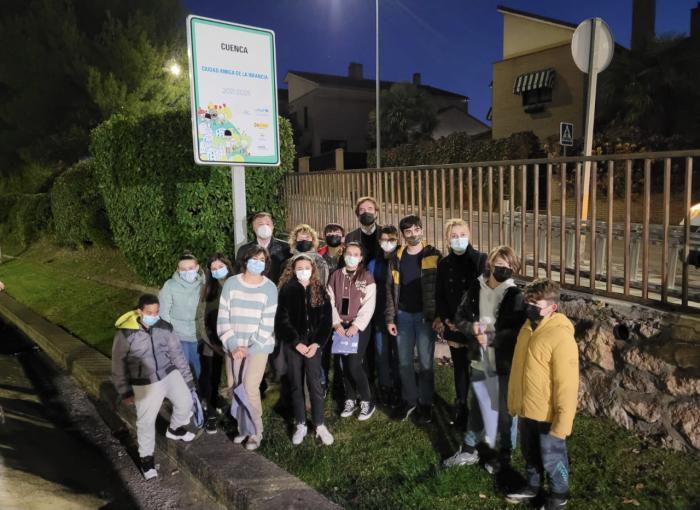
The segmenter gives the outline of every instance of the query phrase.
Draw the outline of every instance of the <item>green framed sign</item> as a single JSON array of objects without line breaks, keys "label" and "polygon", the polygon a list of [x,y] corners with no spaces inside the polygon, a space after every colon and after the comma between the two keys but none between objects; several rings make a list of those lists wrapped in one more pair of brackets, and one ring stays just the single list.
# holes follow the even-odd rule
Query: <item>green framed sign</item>
[{"label": "green framed sign", "polygon": [[191,15],[187,19],[188,54],[189,58],[194,157],[196,164],[207,165],[262,166],[278,166],[280,162],[276,70],[275,33],[269,30]]}]

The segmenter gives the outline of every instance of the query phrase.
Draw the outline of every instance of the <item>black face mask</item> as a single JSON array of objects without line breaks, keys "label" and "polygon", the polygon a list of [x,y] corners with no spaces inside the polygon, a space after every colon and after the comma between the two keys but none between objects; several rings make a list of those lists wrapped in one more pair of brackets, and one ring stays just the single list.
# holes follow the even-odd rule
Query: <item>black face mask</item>
[{"label": "black face mask", "polygon": [[310,251],[312,249],[313,245],[312,241],[307,240],[303,240],[301,241],[297,241],[296,246],[296,250],[301,253]]},{"label": "black face mask", "polygon": [[529,304],[526,304],[525,312],[528,319],[529,319],[534,330],[542,318],[540,314],[541,310],[537,305]]},{"label": "black face mask", "polygon": [[513,274],[513,270],[511,268],[500,266],[496,266],[493,271],[493,276],[496,281],[500,283],[504,282],[510,278],[511,278]]},{"label": "black face mask", "polygon": [[326,244],[330,247],[336,247],[340,246],[341,242],[342,236],[338,235],[327,235],[325,238]]},{"label": "black face mask", "polygon": [[371,226],[375,221],[375,215],[366,211],[359,216],[359,220],[362,225],[365,226]]}]

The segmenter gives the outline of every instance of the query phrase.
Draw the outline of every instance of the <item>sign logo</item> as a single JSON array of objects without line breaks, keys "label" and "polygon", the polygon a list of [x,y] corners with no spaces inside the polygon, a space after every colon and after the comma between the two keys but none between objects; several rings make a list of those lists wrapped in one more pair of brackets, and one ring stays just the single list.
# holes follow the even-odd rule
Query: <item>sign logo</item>
[{"label": "sign logo", "polygon": [[560,145],[565,146],[573,146],[573,141],[574,137],[573,135],[574,131],[574,127],[573,123],[560,122]]}]

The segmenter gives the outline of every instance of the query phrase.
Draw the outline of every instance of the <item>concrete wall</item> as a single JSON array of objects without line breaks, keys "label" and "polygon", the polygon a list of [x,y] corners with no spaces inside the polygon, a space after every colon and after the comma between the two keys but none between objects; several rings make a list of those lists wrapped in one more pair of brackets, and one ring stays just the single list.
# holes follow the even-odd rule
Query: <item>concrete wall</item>
[{"label": "concrete wall", "polygon": [[[492,126],[493,138],[503,138],[520,131],[531,130],[543,141],[550,136],[558,136],[560,121],[574,122],[574,138],[581,138],[584,127],[585,76],[575,65],[571,56],[570,46],[568,42],[562,45],[533,53],[496,62],[493,67],[493,93]],[[524,111],[521,96],[513,93],[514,82],[519,75],[545,69],[554,68],[555,74],[551,103],[547,103],[544,112],[531,114]]]}]

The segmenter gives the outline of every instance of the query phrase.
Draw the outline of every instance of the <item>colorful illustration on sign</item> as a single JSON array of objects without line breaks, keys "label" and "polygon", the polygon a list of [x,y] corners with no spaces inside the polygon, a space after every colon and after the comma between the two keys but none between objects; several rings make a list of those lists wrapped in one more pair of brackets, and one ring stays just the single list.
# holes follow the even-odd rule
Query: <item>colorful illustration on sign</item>
[{"label": "colorful illustration on sign", "polygon": [[197,113],[198,130],[200,157],[203,161],[222,161],[243,162],[247,156],[250,156],[250,149],[252,138],[244,131],[236,127],[231,108],[225,104],[216,104],[209,102],[206,109],[200,107]]}]

